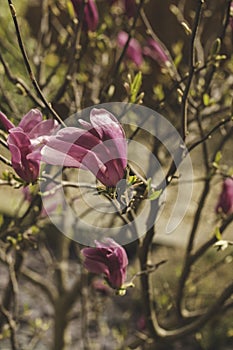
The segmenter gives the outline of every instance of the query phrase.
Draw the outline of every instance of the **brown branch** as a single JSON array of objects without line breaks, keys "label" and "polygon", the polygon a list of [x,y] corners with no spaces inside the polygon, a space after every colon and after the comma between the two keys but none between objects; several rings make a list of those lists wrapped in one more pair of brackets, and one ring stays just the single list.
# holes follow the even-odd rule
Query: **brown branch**
[{"label": "brown branch", "polygon": [[11,346],[12,350],[18,350],[20,349],[18,345],[18,343],[16,337],[16,323],[9,311],[7,311],[1,304],[0,307],[0,311],[5,318],[9,326],[10,332],[10,336]]},{"label": "brown branch", "polygon": [[[204,205],[207,199],[208,193],[209,193],[212,176],[208,175],[205,179],[205,183],[199,200],[199,204],[194,217],[192,227],[189,238],[188,244],[186,250],[182,273],[181,274],[178,286],[177,297],[177,308],[178,316],[182,318],[182,300],[184,295],[184,291],[185,283],[190,273],[192,264],[198,259],[191,255],[193,249],[194,241],[200,221],[200,219]],[[212,157],[212,163],[215,158],[218,151],[221,150],[230,137],[231,133],[228,133],[224,138],[217,146]],[[215,241],[216,236],[213,241],[211,238],[209,245],[207,243],[207,248],[202,251],[203,254]],[[223,226],[220,229],[222,233],[225,227]]]},{"label": "brown branch", "polygon": [[34,103],[44,109],[45,105],[37,96],[33,94],[31,90],[27,85],[22,79],[17,77],[13,75],[8,66],[5,60],[1,54],[0,52],[0,60],[4,68],[5,73],[10,82],[19,87],[25,92]]},{"label": "brown branch", "polygon": [[[130,41],[132,37],[132,34],[135,29],[140,13],[141,10],[144,4],[145,0],[140,0],[136,13],[134,17],[133,22],[130,29],[128,34],[128,38],[116,63],[112,72],[107,75],[111,77],[110,80],[104,88],[102,89],[99,97],[100,103],[102,103],[104,98],[107,98],[106,97],[107,92],[109,88],[118,75],[121,64],[124,58],[129,45]],[[105,103],[106,101],[106,99],[105,99]]]},{"label": "brown branch", "polygon": [[[1,260],[9,266],[9,280],[7,285],[5,289],[4,290],[4,294],[2,298],[2,306],[6,311],[10,311],[11,305],[16,295],[17,291],[17,279],[21,269],[23,262],[23,255],[21,251],[16,251],[15,254],[15,259],[13,262],[6,257],[8,256],[5,256],[5,260],[3,256],[1,256]],[[0,325],[2,325],[4,320],[0,317]]]},{"label": "brown branch", "polygon": [[0,154],[0,161],[1,161],[7,165],[8,166],[12,166],[11,161],[10,161],[6,158]]},{"label": "brown branch", "polygon": [[56,102],[60,100],[64,94],[67,88],[67,86],[70,81],[70,77],[76,70],[78,61],[77,57],[79,54],[81,46],[80,44],[81,40],[82,29],[84,17],[84,13],[85,3],[84,1],[81,9],[78,23],[76,22],[75,21],[76,26],[75,27],[73,43],[71,44],[72,50],[69,56],[69,61],[67,65],[67,70],[65,74],[64,81],[61,85],[54,98]]},{"label": "brown branch", "polygon": [[48,298],[52,305],[54,305],[56,299],[58,294],[56,289],[51,282],[50,282],[38,273],[26,267],[23,267],[21,271],[22,276],[25,278],[34,285],[39,287],[44,293]]},{"label": "brown branch", "polygon": [[190,51],[189,55],[190,59],[190,66],[189,70],[187,83],[184,92],[183,90],[182,103],[182,128],[181,133],[183,140],[185,140],[188,132],[188,127],[187,129],[188,121],[188,100],[189,92],[191,87],[192,81],[195,71],[196,64],[195,53],[196,48],[195,47],[195,42],[201,16],[202,8],[205,0],[199,0],[199,2],[197,6],[191,38],[190,47]]}]

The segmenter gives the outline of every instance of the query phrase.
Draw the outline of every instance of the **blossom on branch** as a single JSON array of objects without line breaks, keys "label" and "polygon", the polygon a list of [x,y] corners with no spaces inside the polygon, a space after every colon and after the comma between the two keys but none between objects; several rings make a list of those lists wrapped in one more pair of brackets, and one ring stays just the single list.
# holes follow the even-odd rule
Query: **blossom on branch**
[{"label": "blossom on branch", "polygon": [[219,197],[218,202],[215,209],[216,213],[222,212],[226,214],[230,214],[233,213],[233,178],[228,178],[224,180],[222,188],[222,191]]},{"label": "blossom on branch", "polygon": [[88,0],[86,4],[83,2],[86,0],[71,0],[72,3],[76,14],[79,21],[83,20],[83,29],[86,31],[95,31],[98,25],[99,19],[98,10],[96,4],[94,0]]},{"label": "blossom on branch", "polygon": [[28,183],[35,182],[39,175],[40,163],[40,149],[45,142],[47,137],[53,133],[58,128],[58,124],[53,120],[43,120],[41,112],[36,109],[32,109],[21,120],[17,127],[0,111],[0,120],[4,127],[9,133],[7,141],[11,155],[12,166],[19,177]]},{"label": "blossom on branch", "polygon": [[[132,61],[139,67],[141,66],[143,61],[142,50],[140,43],[134,38],[131,38],[129,42],[128,46],[126,50],[126,56]],[[119,33],[117,39],[118,45],[122,48],[126,45],[129,36],[127,32],[122,31],[120,32]]]},{"label": "blossom on branch", "polygon": [[75,127],[67,127],[61,130],[55,135],[50,137],[42,151],[42,160],[46,163],[54,165],[58,165],[67,167],[80,168],[85,170],[89,170],[95,175],[98,180],[108,187],[115,187],[119,181],[123,178],[127,163],[127,144],[124,131],[122,127],[115,117],[111,113],[104,109],[99,109],[93,108],[90,114],[90,123],[83,120],[78,120],[83,127],[83,129]]},{"label": "blossom on branch", "polygon": [[143,54],[151,58],[155,61],[161,66],[168,66],[170,62],[170,61],[161,44],[157,41],[151,38],[152,39],[148,39],[147,44],[143,49]]},{"label": "blossom on branch", "polygon": [[126,279],[126,269],[128,264],[128,260],[126,252],[122,246],[121,246],[112,239],[106,238],[104,243],[96,241],[95,242],[96,247],[90,248],[86,248],[82,249],[82,253],[85,258],[84,265],[88,271],[97,274],[103,274],[106,278],[111,287],[115,289],[120,289],[124,283]]}]

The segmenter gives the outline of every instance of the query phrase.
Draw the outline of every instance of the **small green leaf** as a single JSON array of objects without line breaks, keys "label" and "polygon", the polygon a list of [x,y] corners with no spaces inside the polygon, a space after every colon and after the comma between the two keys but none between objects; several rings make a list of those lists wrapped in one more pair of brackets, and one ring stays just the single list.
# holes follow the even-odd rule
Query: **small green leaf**
[{"label": "small green leaf", "polygon": [[221,151],[218,151],[216,154],[213,164],[213,167],[218,168],[219,168],[219,165],[222,158],[222,155]]},{"label": "small green leaf", "polygon": [[220,241],[222,240],[222,237],[219,227],[216,227],[215,230],[214,234],[217,240]]},{"label": "small green leaf", "polygon": [[162,189],[156,191],[152,191],[148,198],[150,199],[148,200],[156,200],[161,195],[162,191]]},{"label": "small green leaf", "polygon": [[208,106],[210,103],[210,98],[208,94],[206,92],[203,96],[203,102],[205,106]]},{"label": "small green leaf", "polygon": [[140,70],[136,75],[133,80],[130,84],[130,92],[131,96],[130,97],[130,101],[131,103],[135,103],[137,99],[137,95],[139,94],[142,83],[142,74]]},{"label": "small green leaf", "polygon": [[219,53],[221,48],[221,39],[219,38],[217,38],[214,42],[211,49],[211,56],[213,56]]},{"label": "small green leaf", "polygon": [[151,183],[152,179],[150,178],[148,178],[147,183],[147,188],[148,194],[151,190]]},{"label": "small green leaf", "polygon": [[129,176],[128,181],[128,185],[133,185],[137,180],[137,176],[135,175],[131,176]]}]

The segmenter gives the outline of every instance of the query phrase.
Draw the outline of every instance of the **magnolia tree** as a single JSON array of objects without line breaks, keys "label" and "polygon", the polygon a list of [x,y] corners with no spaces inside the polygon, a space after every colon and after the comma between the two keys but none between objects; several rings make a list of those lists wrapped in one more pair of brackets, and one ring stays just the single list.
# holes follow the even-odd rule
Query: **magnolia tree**
[{"label": "magnolia tree", "polygon": [[1,168],[0,243],[1,282],[0,287],[0,349],[177,349],[185,347],[189,349],[230,349],[233,337],[232,228],[233,215],[232,108],[233,67],[232,62],[233,7],[230,0],[177,0],[171,1],[135,0],[78,0],[14,1],[8,0],[1,3],[0,48],[0,164]]}]

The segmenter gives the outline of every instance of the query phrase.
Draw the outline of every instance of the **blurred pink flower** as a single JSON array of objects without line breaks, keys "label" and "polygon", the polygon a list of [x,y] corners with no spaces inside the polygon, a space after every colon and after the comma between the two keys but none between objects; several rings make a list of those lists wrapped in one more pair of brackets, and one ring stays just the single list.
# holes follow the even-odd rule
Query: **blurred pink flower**
[{"label": "blurred pink flower", "polygon": [[228,178],[224,180],[222,188],[222,191],[219,197],[218,202],[215,209],[216,213],[222,212],[226,214],[230,214],[233,213],[233,180],[232,178]]},{"label": "blurred pink flower", "polygon": [[84,1],[85,0],[71,0],[72,3],[78,19],[81,20],[81,13],[83,6],[84,6],[85,6],[83,16],[83,27],[85,31],[95,31],[98,25],[99,19],[98,10],[96,4],[94,0],[88,0],[86,4],[84,5]]},{"label": "blurred pink flower", "polygon": [[141,315],[138,319],[136,325],[138,330],[140,331],[144,331],[146,327],[146,319],[144,315]]},{"label": "blurred pink flower", "polygon": [[34,182],[38,178],[40,165],[40,149],[42,144],[46,142],[46,138],[54,132],[58,128],[58,124],[53,120],[43,120],[41,112],[36,109],[32,109],[21,120],[17,127],[0,111],[0,121],[9,133],[7,142],[11,153],[11,158],[12,166],[17,174],[26,182]]},{"label": "blurred pink flower", "polygon": [[230,9],[230,16],[229,23],[232,30],[233,30],[233,2],[231,2]]},{"label": "blurred pink flower", "polygon": [[93,108],[90,114],[90,123],[80,119],[79,121],[84,129],[73,127],[68,127],[61,130],[54,136],[51,136],[42,151],[42,160],[46,163],[68,167],[81,168],[85,170],[90,170],[96,177],[100,181],[105,185],[109,187],[115,187],[119,180],[123,179],[127,162],[127,144],[124,131],[117,119],[111,113],[104,109],[99,109]]},{"label": "blurred pink flower", "polygon": [[126,268],[128,264],[128,260],[126,252],[123,247],[110,238],[106,238],[104,243],[95,241],[96,247],[92,248],[85,248],[81,251],[85,258],[84,265],[88,271],[97,274],[104,274],[111,287],[115,289],[120,289],[125,281],[126,277]]},{"label": "blurred pink flower", "polygon": [[[131,38],[128,46],[126,52],[127,57],[135,63],[138,67],[141,66],[142,62],[143,62],[142,49],[140,44],[136,39],[132,38]],[[127,33],[123,31],[119,32],[117,39],[118,45],[122,48],[126,45],[128,38],[128,33]]]},{"label": "blurred pink flower", "polygon": [[160,44],[160,43],[156,41],[153,39],[148,39],[147,44],[143,49],[143,54],[146,56],[148,56],[154,60],[160,65],[162,66],[166,66],[170,61],[164,50]]}]

